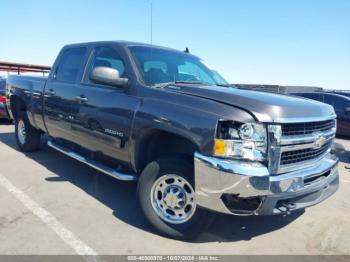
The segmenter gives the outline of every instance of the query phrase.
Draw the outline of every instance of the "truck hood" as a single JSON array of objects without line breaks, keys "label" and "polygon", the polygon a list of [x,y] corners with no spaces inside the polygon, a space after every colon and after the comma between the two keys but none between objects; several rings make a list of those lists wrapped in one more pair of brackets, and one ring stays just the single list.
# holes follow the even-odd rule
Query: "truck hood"
[{"label": "truck hood", "polygon": [[249,112],[260,122],[272,123],[273,122],[279,123],[290,122],[303,122],[314,121],[332,117],[335,117],[335,115],[333,107],[323,103],[308,99],[285,95],[271,93],[225,87],[213,86],[170,86],[166,89],[185,94],[195,96],[223,103],[240,108]]}]

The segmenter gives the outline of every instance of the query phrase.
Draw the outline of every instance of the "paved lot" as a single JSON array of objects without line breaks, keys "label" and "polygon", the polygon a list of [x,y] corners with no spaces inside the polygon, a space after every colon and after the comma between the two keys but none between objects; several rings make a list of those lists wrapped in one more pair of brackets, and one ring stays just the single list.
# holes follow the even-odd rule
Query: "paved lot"
[{"label": "paved lot", "polygon": [[194,242],[184,242],[171,240],[155,235],[142,216],[136,200],[135,183],[125,183],[101,174],[43,145],[42,151],[28,154],[20,153],[16,148],[12,125],[0,123],[0,254],[177,254],[350,254],[350,171],[343,166],[350,164],[350,140],[338,140],[349,150],[342,155],[341,172],[341,186],[336,195],[319,205],[302,212],[287,216],[265,217],[245,217],[219,216],[214,225]]}]

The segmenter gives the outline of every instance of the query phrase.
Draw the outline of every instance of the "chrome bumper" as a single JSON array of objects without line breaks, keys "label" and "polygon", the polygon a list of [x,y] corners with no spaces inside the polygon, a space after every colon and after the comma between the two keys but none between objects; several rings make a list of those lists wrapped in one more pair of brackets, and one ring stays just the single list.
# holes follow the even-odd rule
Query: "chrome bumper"
[{"label": "chrome bumper", "polygon": [[[312,167],[305,169],[278,175],[271,175],[266,167],[259,163],[243,161],[222,159],[218,158],[205,156],[195,152],[195,187],[197,204],[204,208],[223,213],[241,215],[263,215],[284,213],[314,205],[322,201],[331,195],[338,189],[339,183],[339,176],[337,166],[338,160],[334,155],[328,154],[321,160]],[[226,197],[239,201],[250,201],[252,198],[257,204],[256,209],[236,209],[227,203]]]}]

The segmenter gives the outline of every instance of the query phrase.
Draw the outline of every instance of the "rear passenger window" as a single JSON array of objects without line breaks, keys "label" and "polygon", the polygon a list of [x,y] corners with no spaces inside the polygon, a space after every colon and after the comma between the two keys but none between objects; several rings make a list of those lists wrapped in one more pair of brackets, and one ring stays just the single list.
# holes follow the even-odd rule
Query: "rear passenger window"
[{"label": "rear passenger window", "polygon": [[72,48],[65,50],[60,60],[60,62],[57,70],[56,73],[55,79],[59,81],[69,82],[74,84],[77,80],[80,69],[84,66],[84,60],[86,52],[86,48],[82,47],[80,48]]}]

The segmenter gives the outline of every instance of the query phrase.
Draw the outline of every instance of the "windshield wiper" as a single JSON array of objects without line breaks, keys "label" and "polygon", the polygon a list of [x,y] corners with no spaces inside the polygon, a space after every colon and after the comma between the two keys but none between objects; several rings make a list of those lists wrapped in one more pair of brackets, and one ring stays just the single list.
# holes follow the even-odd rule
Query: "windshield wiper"
[{"label": "windshield wiper", "polygon": [[209,83],[201,81],[175,81],[176,84],[198,84],[209,85]]},{"label": "windshield wiper", "polygon": [[165,83],[160,83],[153,85],[153,87],[158,88],[165,88],[172,85],[176,85],[176,83],[174,82],[163,82]]},{"label": "windshield wiper", "polygon": [[[180,81],[176,81],[160,83],[153,85],[153,87],[158,88],[165,88],[171,86],[179,86],[179,84],[192,84],[207,85],[211,85],[210,83],[199,81],[182,81],[178,80]],[[229,87],[234,88],[234,86],[230,84],[215,84],[216,86],[225,87]]]},{"label": "windshield wiper", "polygon": [[171,86],[179,86],[179,84],[197,84],[208,85],[210,84],[206,82],[196,81],[174,81],[170,82],[160,83],[153,85],[153,87],[158,88],[165,88]]},{"label": "windshield wiper", "polygon": [[233,85],[229,84],[216,84],[216,86],[227,87],[233,87]]}]

